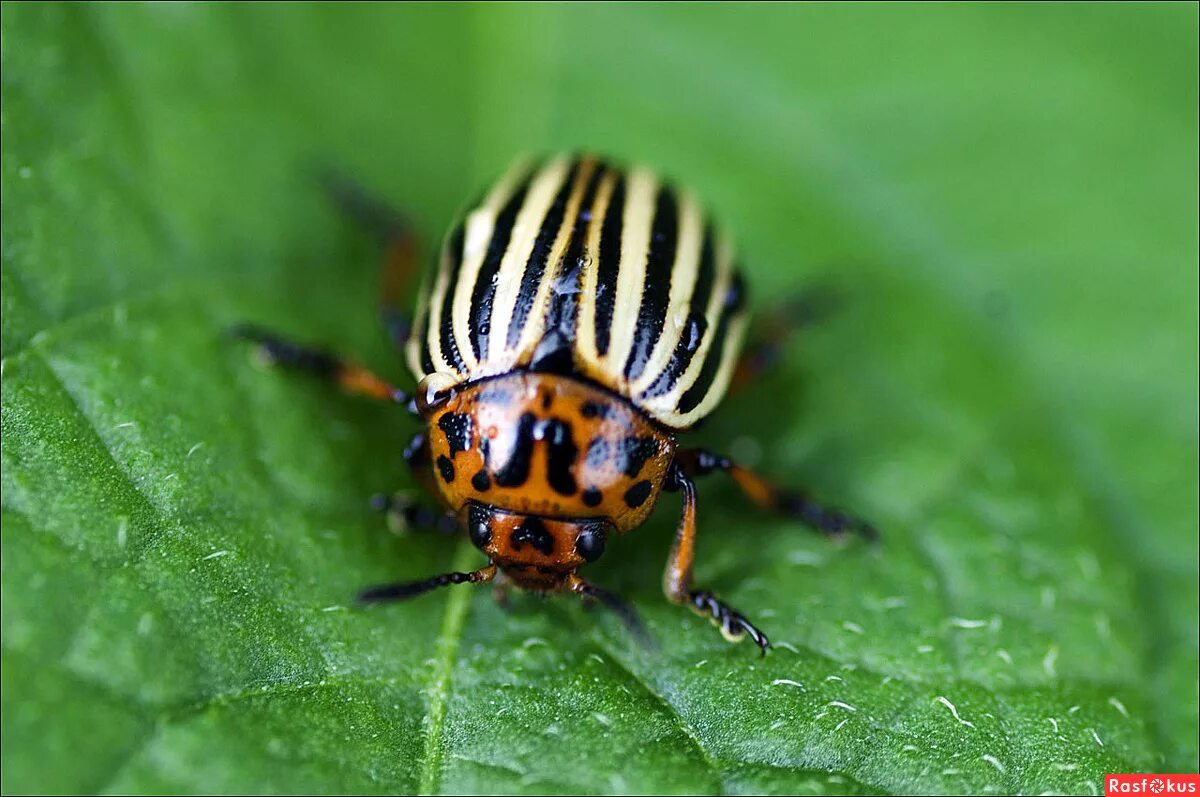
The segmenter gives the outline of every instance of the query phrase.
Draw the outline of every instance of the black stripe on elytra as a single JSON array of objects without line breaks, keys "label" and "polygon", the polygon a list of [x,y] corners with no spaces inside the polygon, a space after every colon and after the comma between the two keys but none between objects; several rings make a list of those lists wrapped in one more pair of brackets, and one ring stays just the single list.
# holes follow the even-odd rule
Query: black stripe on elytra
[{"label": "black stripe on elytra", "polygon": [[510,350],[515,347],[520,338],[544,275],[550,252],[562,226],[567,202],[574,186],[580,165],[578,158],[572,165],[544,218],[535,239],[531,253],[525,267],[512,317],[508,327],[506,345]]},{"label": "black stripe on elytra", "polygon": [[533,435],[536,419],[533,413],[523,413],[520,417],[515,433],[513,446],[508,461],[498,467],[491,468],[495,476],[495,482],[502,487],[516,487],[525,483],[529,477],[534,439]]},{"label": "black stripe on elytra", "polygon": [[669,297],[678,241],[678,207],[674,192],[670,186],[664,185],[658,191],[655,214],[652,226],[641,300],[631,349],[625,365],[624,373],[627,379],[635,379],[641,375],[663,331]]},{"label": "black stripe on elytra", "polygon": [[695,382],[685,391],[680,399],[677,409],[680,413],[688,413],[701,403],[711,388],[724,356],[724,345],[730,323],[743,307],[745,300],[745,288],[740,272],[735,270],[729,287],[725,296],[724,305],[701,370]]},{"label": "black stripe on elytra", "polygon": [[669,392],[689,367],[696,352],[699,348],[708,326],[706,313],[713,287],[715,268],[715,246],[713,229],[711,223],[706,225],[697,276],[689,302],[689,312],[684,329],[668,364],[649,387],[641,395],[642,399],[660,396]]},{"label": "black stripe on elytra", "polygon": [[459,452],[466,450],[470,446],[472,430],[472,421],[471,416],[465,413],[448,412],[442,415],[437,422],[438,427],[443,431],[447,439],[451,459]]},{"label": "black stripe on elytra", "polygon": [[464,222],[460,221],[448,239],[446,249],[446,255],[449,259],[448,267],[449,273],[446,290],[442,303],[440,320],[440,342],[443,359],[454,369],[459,372],[465,372],[467,366],[460,353],[454,333],[452,316],[454,296],[461,269],[464,238]]},{"label": "black stripe on elytra", "polygon": [[581,274],[586,261],[585,248],[587,232],[592,216],[592,207],[600,179],[605,169],[597,163],[585,189],[565,253],[557,265],[552,279],[550,301],[547,310],[543,337],[533,355],[530,367],[534,370],[563,373],[571,371],[574,361],[573,353],[576,336]]},{"label": "black stripe on elytra", "polygon": [[529,186],[533,178],[532,173],[519,187],[497,215],[489,243],[472,291],[470,310],[468,321],[471,346],[476,358],[482,360],[487,358],[493,305],[496,288],[496,280],[503,257],[509,247],[516,218],[525,201]]},{"label": "black stripe on elytra", "polygon": [[415,332],[415,339],[420,346],[419,353],[420,364],[423,374],[429,374],[435,372],[435,368],[432,361],[432,356],[427,334],[428,330],[429,316],[428,307],[427,307]]},{"label": "black stripe on elytra", "polygon": [[561,495],[573,495],[577,490],[576,481],[569,471],[578,456],[578,449],[572,439],[570,425],[559,419],[549,419],[539,423],[533,434],[534,438],[547,441],[548,446],[547,463],[547,475],[550,486]]},{"label": "black stripe on elytra", "polygon": [[594,320],[597,353],[602,357],[606,354],[610,345],[612,319],[615,306],[618,276],[621,257],[621,245],[625,196],[625,179],[623,175],[617,177],[602,223],[597,270],[597,285]]}]

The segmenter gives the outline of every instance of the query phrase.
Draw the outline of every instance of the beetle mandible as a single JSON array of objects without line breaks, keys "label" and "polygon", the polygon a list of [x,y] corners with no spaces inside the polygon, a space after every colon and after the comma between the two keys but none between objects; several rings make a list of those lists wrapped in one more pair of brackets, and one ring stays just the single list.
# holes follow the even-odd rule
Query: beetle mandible
[{"label": "beetle mandible", "polygon": [[692,583],[697,526],[695,478],[716,471],[727,473],[753,503],[833,536],[852,532],[875,538],[871,525],[798,492],[782,490],[728,458],[703,449],[679,447],[676,439],[712,411],[733,383],[745,383],[774,359],[779,335],[739,356],[746,325],[746,290],[729,238],[706,216],[694,198],[643,168],[622,169],[592,155],[518,161],[449,231],[420,293],[412,326],[397,308],[398,293],[415,261],[416,241],[408,225],[346,180],[330,180],[331,195],[350,213],[371,224],[388,244],[383,316],[419,384],[411,395],[347,360],[251,326],[237,328],[270,362],[323,376],[351,392],[405,405],[424,424],[405,451],[405,460],[443,509],[439,514],[395,499],[377,502],[412,523],[461,528],[489,562],[480,569],[367,589],[359,598],[369,602],[407,599],[448,584],[497,582],[543,593],[570,592],[600,600],[630,620],[634,615],[618,597],[580,577],[578,569],[602,556],[607,544],[644,523],[664,491],[682,493],[683,511],[662,581],[667,598],[710,618],[731,642],[748,636],[765,652],[769,638],[731,605]]}]

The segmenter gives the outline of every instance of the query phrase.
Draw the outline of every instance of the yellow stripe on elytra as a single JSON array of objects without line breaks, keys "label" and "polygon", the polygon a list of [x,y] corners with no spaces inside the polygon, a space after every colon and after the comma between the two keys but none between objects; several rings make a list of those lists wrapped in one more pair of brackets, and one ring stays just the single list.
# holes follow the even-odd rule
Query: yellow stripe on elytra
[{"label": "yellow stripe on elytra", "polygon": [[[595,158],[585,158],[581,162],[568,198],[562,220],[549,253],[543,274],[523,331],[517,346],[517,363],[527,363],[541,340],[545,331],[546,316],[558,270],[558,266],[568,247],[587,185],[598,166]],[[566,266],[569,273],[571,265]]]},{"label": "yellow stripe on elytra", "polygon": [[731,284],[733,250],[730,240],[725,236],[718,233],[717,244],[716,271],[712,292],[705,313],[707,323],[705,333],[687,368],[677,381],[673,389],[665,394],[645,401],[645,409],[658,417],[681,417],[675,409],[682,395],[697,381],[715,337],[726,294]]},{"label": "yellow stripe on elytra", "polygon": [[587,373],[592,374],[601,372],[596,341],[595,316],[599,274],[600,244],[605,218],[608,212],[612,194],[620,174],[615,170],[610,170],[602,177],[592,209],[592,218],[587,231],[584,253],[585,263],[580,281],[581,290],[577,318],[576,355]]},{"label": "yellow stripe on elytra", "polygon": [[711,412],[724,395],[727,389],[737,362],[742,342],[748,322],[748,316],[743,308],[730,323],[721,355],[721,363],[713,381],[704,397],[696,407],[686,414],[675,413],[676,419],[673,424],[681,428],[690,426]]},{"label": "yellow stripe on elytra", "polygon": [[480,364],[470,343],[470,314],[472,298],[476,283],[493,234],[497,217],[531,167],[531,159],[525,156],[512,166],[488,194],[482,204],[470,211],[465,219],[463,256],[452,305],[453,309],[451,321],[458,348],[469,372],[477,372]]},{"label": "yellow stripe on elytra", "polygon": [[697,279],[703,234],[703,218],[701,209],[691,196],[682,191],[679,195],[679,220],[675,262],[672,267],[669,297],[664,319],[662,332],[642,374],[631,386],[631,394],[636,395],[650,386],[669,362],[686,328],[690,301]]},{"label": "yellow stripe on elytra", "polygon": [[458,374],[458,370],[442,352],[440,334],[442,321],[441,312],[450,277],[449,263],[452,259],[448,249],[452,234],[448,234],[441,250],[436,281],[426,304],[429,317],[428,327],[426,331],[426,342],[435,371]]},{"label": "yellow stripe on elytra", "polygon": [[417,294],[416,310],[411,331],[405,345],[405,353],[408,366],[415,379],[419,382],[425,375],[424,368],[421,362],[424,344],[423,338],[416,334],[420,329],[428,314],[428,296],[432,282],[430,274],[427,270],[422,278],[420,287]]},{"label": "yellow stripe on elytra", "polygon": [[628,175],[621,244],[622,248],[617,280],[615,303],[611,325],[610,344],[604,363],[605,369],[621,388],[621,392],[627,393],[623,372],[632,344],[643,293],[655,205],[659,182],[653,173],[641,168],[636,168]]},{"label": "yellow stripe on elytra", "polygon": [[491,317],[489,355],[480,365],[480,375],[501,373],[512,368],[516,361],[516,351],[506,351],[504,344],[518,297],[523,274],[545,216],[569,171],[570,159],[566,156],[561,156],[548,163],[531,183],[524,204],[517,215],[509,247],[501,262]]}]

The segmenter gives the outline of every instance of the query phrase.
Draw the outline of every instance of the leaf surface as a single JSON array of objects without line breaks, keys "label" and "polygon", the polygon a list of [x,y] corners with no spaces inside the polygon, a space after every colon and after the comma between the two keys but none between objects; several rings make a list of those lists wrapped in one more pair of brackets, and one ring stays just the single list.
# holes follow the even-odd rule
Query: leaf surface
[{"label": "leaf surface", "polygon": [[[1197,770],[1197,529],[1196,10],[1193,6],[1013,7],[430,6],[426,7],[5,6],[3,25],[3,786],[5,791],[210,792],[831,793],[1100,792],[1105,772]],[[762,624],[778,647],[762,661],[662,599],[657,586],[678,510],[675,497],[588,572],[639,605],[659,648],[640,650],[611,618],[564,601],[517,597],[508,611],[466,587],[367,612],[348,605],[360,586],[479,565],[468,543],[435,536],[391,536],[365,503],[368,494],[413,486],[399,455],[414,426],[402,415],[251,364],[220,330],[247,319],[336,347],[403,383],[408,378],[374,323],[377,254],[364,235],[329,212],[308,175],[331,163],[394,200],[434,242],[457,209],[518,152],[587,147],[654,165],[694,188],[738,236],[758,309],[804,285],[827,280],[847,296],[842,313],[801,335],[777,370],[721,408],[697,439],[871,518],[885,533],[882,546],[836,545],[752,510],[716,475],[701,485],[698,578]]]}]

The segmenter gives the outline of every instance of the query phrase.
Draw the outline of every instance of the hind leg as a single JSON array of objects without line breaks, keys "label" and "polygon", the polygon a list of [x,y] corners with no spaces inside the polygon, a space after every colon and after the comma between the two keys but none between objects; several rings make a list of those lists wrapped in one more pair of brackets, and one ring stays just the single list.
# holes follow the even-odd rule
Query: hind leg
[{"label": "hind leg", "polygon": [[837,309],[839,298],[829,286],[816,285],[783,302],[772,312],[765,316],[755,335],[748,343],[737,363],[730,385],[730,393],[736,393],[773,368],[780,360],[786,347],[798,331],[822,321]]},{"label": "hind leg", "polygon": [[380,317],[386,333],[395,346],[402,349],[411,332],[411,318],[402,308],[404,300],[411,292],[417,269],[420,248],[415,229],[407,218],[360,184],[344,176],[330,173],[323,176],[322,184],[330,200],[344,215],[357,223],[374,237],[385,252],[380,279]]}]

